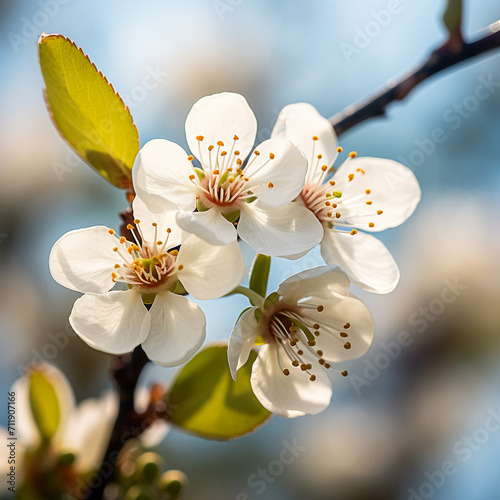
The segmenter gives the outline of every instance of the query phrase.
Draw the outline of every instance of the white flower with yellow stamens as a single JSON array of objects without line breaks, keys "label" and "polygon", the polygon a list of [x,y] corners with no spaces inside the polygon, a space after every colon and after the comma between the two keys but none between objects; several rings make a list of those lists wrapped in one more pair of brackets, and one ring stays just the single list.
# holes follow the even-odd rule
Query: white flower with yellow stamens
[{"label": "white flower with yellow stamens", "polygon": [[[183,240],[184,235],[175,222],[175,212],[153,213],[136,197],[133,207],[136,220],[129,227],[136,241],[132,243],[116,236],[113,230],[100,226],[71,231],[63,236],[55,243],[50,256],[50,271],[56,281],[67,288],[84,293],[75,303],[69,319],[74,331],[91,347],[112,354],[123,354],[131,351],[140,344],[150,359],[163,366],[175,366],[187,361],[204,342],[206,321],[201,308],[183,296],[171,293],[179,280],[188,293],[201,300],[214,299],[226,294],[242,282],[245,272],[245,266],[237,243],[215,248],[196,236],[189,236]],[[110,291],[116,283],[125,283],[127,290]],[[144,303],[152,304],[149,312]],[[181,243],[180,250],[174,249]]]},{"label": "white flower with yellow stamens", "polygon": [[[181,211],[177,216],[177,222],[183,229],[198,236],[213,245],[224,245],[235,241],[238,235],[258,252],[273,256],[290,255],[310,250],[321,241],[322,229],[316,225],[314,216],[300,205],[291,203],[303,189],[308,162],[302,154],[289,140],[282,138],[265,141],[249,156],[256,138],[257,125],[255,117],[247,102],[240,94],[222,93],[200,99],[192,108],[186,120],[186,135],[188,144],[192,152],[190,156],[177,144],[159,139],[148,142],[141,150],[136,159],[133,170],[135,189],[147,205],[159,210],[173,203]],[[194,156],[200,162],[201,168],[193,167]],[[237,230],[234,223],[238,219]]]},{"label": "white flower with yellow stamens", "polygon": [[[373,340],[374,328],[373,319],[366,305],[349,293],[350,280],[340,269],[327,266],[304,271],[284,281],[276,292],[267,297],[259,306],[251,308],[243,313],[234,328],[229,342],[228,359],[232,376],[235,380],[237,370],[247,362],[251,350],[258,339],[264,342],[252,367],[251,386],[262,405],[275,414],[285,417],[292,417],[318,413],[327,407],[331,398],[331,385],[325,369],[331,368],[330,362],[341,362],[357,358],[365,354]],[[348,375],[344,369],[342,376]]]},{"label": "white flower with yellow stamens", "polygon": [[371,232],[380,231],[400,225],[410,217],[420,201],[421,195],[419,184],[411,170],[397,162],[387,159],[365,157],[359,158],[352,152],[331,178],[332,167],[342,149],[337,147],[337,141],[331,123],[319,114],[313,106],[305,103],[287,105],[281,112],[272,133],[272,138],[289,138],[310,160],[305,186],[296,202],[308,208],[316,217],[315,225],[323,227],[324,233],[321,243],[321,252],[326,264],[341,266],[353,282],[361,288],[376,293],[388,293],[395,288],[399,280],[399,270],[392,256],[383,243],[371,235],[358,231],[359,229]]}]

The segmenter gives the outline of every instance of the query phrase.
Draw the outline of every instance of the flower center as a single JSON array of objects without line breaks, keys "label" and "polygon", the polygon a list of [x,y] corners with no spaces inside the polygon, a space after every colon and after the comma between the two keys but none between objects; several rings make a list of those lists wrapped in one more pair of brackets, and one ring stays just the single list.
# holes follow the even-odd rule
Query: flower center
[{"label": "flower center", "polygon": [[[372,218],[383,213],[383,210],[375,210],[371,213],[357,213],[358,208],[365,205],[372,206],[374,202],[370,200],[371,189],[365,189],[364,193],[350,197],[341,192],[334,189],[336,183],[333,179],[326,181],[327,175],[335,169],[326,165],[320,166],[323,156],[322,154],[314,155],[314,146],[312,156],[309,162],[309,167],[305,186],[297,200],[312,212],[323,225],[331,229],[335,226],[351,228],[352,224],[348,221],[349,217],[367,217]],[[364,169],[358,168],[355,173],[348,174],[348,183],[354,182],[356,178],[365,174]],[[357,157],[357,152],[350,152],[347,161]],[[375,222],[367,222],[370,228],[375,226]],[[313,146],[319,138],[313,135]],[[352,228],[351,235],[357,234],[357,230]],[[336,152],[341,154],[342,148],[338,147]]]},{"label": "flower center", "polygon": [[[326,369],[332,368],[330,364],[324,360],[324,352],[316,347],[321,335],[332,335],[339,340],[339,347],[347,350],[352,348],[351,343],[347,341],[348,335],[346,331],[351,327],[350,323],[340,323],[328,318],[318,322],[312,321],[307,313],[312,311],[320,313],[326,310],[323,304],[315,304],[310,301],[290,305],[273,293],[270,297],[273,304],[267,307],[264,312],[263,323],[263,338],[266,343],[278,343],[278,361],[281,367],[280,354],[280,348],[290,360],[292,367],[307,373],[311,381],[315,381],[317,377],[314,373],[314,368],[311,362],[315,360],[319,365]],[[290,375],[290,370],[286,368],[281,370],[285,376]],[[347,371],[343,371],[342,375],[347,376]]]},{"label": "flower center", "polygon": [[[205,137],[200,135],[196,137],[198,142],[199,156],[202,169],[193,168],[193,173],[189,177],[190,181],[196,186],[198,200],[201,204],[202,209],[216,208],[225,215],[238,211],[243,203],[252,201],[261,194],[275,187],[272,182],[257,184],[251,180],[251,176],[245,173],[249,166],[256,161],[261,163],[260,152],[255,149],[252,159],[243,167],[243,161],[240,157],[240,152],[237,148],[238,136],[234,134],[233,143],[228,153],[223,141],[218,141],[216,146],[210,144],[207,148],[201,147]],[[276,157],[270,152],[269,158],[260,165],[252,172],[252,176]],[[188,160],[193,161],[193,156],[189,156]]]},{"label": "flower center", "polygon": [[181,269],[181,265],[176,266],[177,250],[167,251],[168,240],[171,232],[170,228],[166,229],[166,236],[164,241],[159,240],[156,222],[152,224],[155,229],[154,242],[147,241],[140,227],[140,221],[136,219],[134,225],[130,224],[127,227],[134,237],[135,243],[128,242],[125,237],[118,238],[112,229],[108,230],[116,245],[113,249],[121,261],[115,265],[115,270],[112,274],[113,282],[123,282],[132,287],[137,287],[144,295],[159,287],[168,288],[175,282],[177,271]]}]

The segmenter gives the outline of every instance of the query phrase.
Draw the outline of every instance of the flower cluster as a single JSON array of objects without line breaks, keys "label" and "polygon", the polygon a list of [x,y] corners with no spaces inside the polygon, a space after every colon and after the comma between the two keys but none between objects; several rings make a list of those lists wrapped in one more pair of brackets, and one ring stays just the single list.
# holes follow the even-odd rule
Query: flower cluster
[{"label": "flower cluster", "polygon": [[70,231],[55,244],[50,257],[50,270],[56,282],[85,294],[75,302],[69,321],[76,332],[90,346],[115,355],[129,352],[140,344],[150,359],[166,367],[185,363],[201,346],[205,337],[205,317],[200,307],[183,296],[187,293],[200,300],[214,299],[233,292],[242,282],[246,271],[237,237],[247,242],[256,252],[273,257],[299,258],[321,243],[321,255],[328,266],[305,271],[283,282],[278,290],[242,314],[233,331],[228,348],[229,367],[234,378],[256,344],[262,345],[252,370],[251,386],[264,407],[277,414],[289,417],[320,412],[330,402],[331,388],[326,371],[334,363],[363,356],[371,344],[375,327],[367,307],[348,292],[351,281],[366,291],[389,293],[399,281],[399,269],[385,245],[369,233],[400,225],[412,214],[420,199],[420,187],[411,171],[394,161],[376,158],[359,158],[353,151],[339,168],[332,166],[341,152],[332,125],[308,104],[287,105],[279,115],[270,139],[254,148],[257,129],[256,118],[243,96],[224,92],[198,100],[187,116],[185,128],[190,154],[172,141],[158,139],[148,142],[138,153],[132,172],[136,196],[133,203],[134,221],[127,226],[129,238],[117,236],[112,229],[102,226]]}]

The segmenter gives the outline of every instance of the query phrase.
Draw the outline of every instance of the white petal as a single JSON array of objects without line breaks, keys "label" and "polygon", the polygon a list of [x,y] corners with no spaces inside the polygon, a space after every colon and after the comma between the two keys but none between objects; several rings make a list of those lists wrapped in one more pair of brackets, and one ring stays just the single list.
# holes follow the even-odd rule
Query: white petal
[{"label": "white petal", "polygon": [[177,276],[187,291],[196,298],[202,300],[215,299],[227,294],[242,282],[246,273],[246,269],[240,248],[236,241],[224,246],[213,246],[196,236],[192,235],[181,246],[176,263],[178,267],[183,266],[182,270],[178,271]]},{"label": "white petal", "polygon": [[[40,435],[32,413],[30,399],[30,370],[28,373],[15,381],[11,389],[16,395],[16,435],[21,443],[28,449],[36,447],[40,442]],[[41,372],[54,389],[57,399],[59,407],[59,426],[53,438],[53,442],[57,445],[60,441],[75,404],[75,400],[73,390],[66,376],[56,367],[48,363],[36,364],[33,368],[37,371]]]},{"label": "white petal", "polygon": [[[244,173],[250,179],[246,188],[257,191],[259,200],[269,206],[279,206],[294,200],[300,193],[304,187],[307,168],[307,160],[299,150],[287,139],[278,138],[264,141],[257,148],[260,154],[245,168]],[[270,182],[274,185],[272,189],[268,187]],[[274,159],[269,159],[272,152]]]},{"label": "white petal", "polygon": [[141,149],[136,158],[132,171],[135,190],[145,203],[153,205],[158,203],[159,196],[185,210],[194,210],[196,203],[195,187],[188,178],[193,174],[192,164],[188,159],[188,155],[178,144],[162,139],[156,139],[149,142]]},{"label": "white petal", "polygon": [[[303,314],[311,321],[320,325],[320,335],[315,338],[316,342],[315,348],[323,351],[323,358],[330,361],[339,362],[359,358],[367,352],[373,341],[374,331],[374,324],[372,316],[366,305],[360,300],[350,294],[345,297],[335,296],[329,302],[323,301],[324,309],[321,313],[314,309],[309,309]],[[325,325],[337,331],[333,333],[322,331],[321,325]],[[348,338],[342,338],[338,335],[341,330],[348,334]],[[343,347],[346,341],[351,344],[350,350]],[[350,322],[350,327],[344,330],[343,326]]]},{"label": "white petal", "polygon": [[76,455],[76,465],[80,471],[87,472],[98,468],[104,456],[106,449],[118,411],[118,395],[111,391],[99,398],[90,398],[83,401],[74,409],[67,424],[61,446],[61,450],[72,453]]},{"label": "white petal", "polygon": [[[284,137],[288,139],[300,149],[310,163],[309,167],[314,173],[324,164],[331,166],[338,155],[337,150],[337,138],[331,123],[318,112],[312,105],[305,103],[297,103],[286,106],[280,113],[272,132],[271,137]],[[318,153],[322,155],[322,159],[318,163],[317,158]],[[314,136],[318,137],[317,141],[311,140]]]},{"label": "white petal", "polygon": [[[147,242],[153,244],[160,240],[164,242],[167,237],[167,228],[171,228],[171,232],[168,236],[168,244],[167,248],[171,248],[180,244],[189,235],[179,227],[176,220],[178,210],[176,206],[165,201],[163,202],[163,206],[156,205],[152,206],[146,205],[144,201],[137,195],[133,203],[133,208],[134,218],[140,220],[140,228]],[[157,223],[156,240],[155,237],[155,228],[152,223]]]},{"label": "white petal", "polygon": [[89,346],[110,354],[124,354],[130,352],[147,337],[149,329],[149,315],[142,301],[142,297],[132,289],[125,291],[115,291],[100,295],[87,294],[78,299],[75,303],[69,319],[71,325],[75,331]]},{"label": "white petal", "polygon": [[239,94],[231,93],[220,93],[204,97],[196,102],[188,114],[185,125],[187,141],[192,154],[202,161],[199,154],[199,144],[195,137],[203,135],[204,139],[200,145],[203,151],[204,159],[208,159],[207,147],[211,145],[216,146],[218,141],[222,141],[229,153],[234,142],[233,138],[236,134],[238,138],[233,149],[241,151],[240,159],[244,159],[250,151],[255,141],[257,129],[257,121],[245,98]]},{"label": "white petal", "polygon": [[71,231],[65,234],[54,244],[49,257],[49,267],[53,278],[60,284],[72,290],[83,292],[102,293],[111,289],[115,285],[111,276],[115,265],[121,261],[113,249],[118,243],[117,237],[109,234],[109,229],[103,226],[97,226]]},{"label": "white petal", "polygon": [[247,361],[256,339],[261,333],[259,326],[255,318],[255,311],[258,307],[252,307],[243,313],[237,322],[231,334],[228,346],[228,362],[232,378],[236,381],[236,373]]},{"label": "white petal", "polygon": [[242,206],[240,220],[238,226],[238,233],[242,239],[249,243],[256,252],[272,256],[280,256],[293,255],[312,249],[321,241],[323,234],[322,226],[312,212],[296,203],[291,203],[278,207],[270,208],[256,201]]},{"label": "white petal", "polygon": [[315,268],[306,270],[293,276],[282,282],[278,290],[279,294],[289,300],[295,302],[301,299],[312,297],[322,300],[329,299],[333,296],[338,295],[346,296],[348,293],[350,282],[345,273],[338,268],[333,268],[329,266],[322,266]]},{"label": "white petal", "polygon": [[391,292],[397,286],[400,275],[398,267],[391,254],[382,242],[373,236],[362,232],[352,235],[347,231],[337,231],[326,228],[321,245],[321,253],[326,263],[330,265],[338,265],[347,273],[352,282],[361,288],[370,292],[383,294]]},{"label": "white petal", "polygon": [[220,246],[236,241],[237,237],[237,233],[233,224],[228,221],[215,209],[210,209],[204,212],[179,212],[176,217],[178,225],[185,231],[196,235],[212,245]]},{"label": "white petal", "polygon": [[[251,381],[252,389],[262,405],[270,411],[280,416],[290,418],[310,414],[316,414],[324,410],[330,403],[332,392],[330,382],[324,370],[320,367],[314,373],[317,377],[315,381],[310,381],[308,374],[292,366],[289,359],[284,353],[282,349],[279,350],[279,364],[276,344],[272,345],[266,345],[262,347],[252,369]],[[285,376],[282,370],[286,369],[290,370],[290,375]]]},{"label": "white petal", "polygon": [[[336,201],[341,217],[354,226],[369,231],[379,231],[400,225],[412,215],[421,198],[421,191],[417,180],[412,171],[403,165],[392,160],[377,158],[360,157],[347,161],[339,168],[334,177],[336,184],[335,189],[342,191],[343,195],[340,200]],[[355,174],[353,179],[350,183],[348,178],[349,174]],[[350,202],[349,200],[359,195],[357,200]],[[372,205],[367,205],[365,201],[372,201]],[[380,215],[376,215],[379,210],[384,212]],[[373,223],[375,227],[369,227],[369,223]],[[366,194],[367,188],[371,193]]]},{"label": "white petal", "polygon": [[205,338],[206,322],[204,314],[200,307],[189,300],[185,297],[168,292],[157,294],[150,310],[151,322],[151,329],[147,338],[142,344],[143,349],[151,360],[163,366],[177,366],[190,359],[201,346]]}]

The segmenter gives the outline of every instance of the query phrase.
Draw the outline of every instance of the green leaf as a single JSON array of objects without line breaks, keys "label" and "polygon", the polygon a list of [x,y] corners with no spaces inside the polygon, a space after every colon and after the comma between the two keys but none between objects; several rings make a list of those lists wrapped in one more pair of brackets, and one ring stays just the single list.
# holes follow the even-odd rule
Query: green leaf
[{"label": "green leaf", "polygon": [[33,371],[30,375],[29,398],[32,413],[37,427],[43,440],[48,442],[54,435],[58,428],[60,420],[60,408],[56,392],[53,386],[45,376],[40,371]]},{"label": "green leaf", "polygon": [[443,21],[446,27],[450,33],[456,32],[460,32],[462,21],[463,8],[463,4],[462,0],[447,0],[447,6],[445,11],[443,15]]},{"label": "green leaf", "polygon": [[130,189],[132,185],[131,170],[139,148],[138,133],[128,108],[106,79],[90,60],[86,54],[69,39],[57,34],[49,35],[42,34],[39,40],[39,60],[46,87],[45,94],[47,105],[53,121],[60,134],[79,156],[114,186],[124,189]]},{"label": "green leaf", "polygon": [[260,296],[265,297],[266,295],[269,275],[271,263],[271,257],[266,255],[261,254],[257,254],[252,265],[250,275],[249,288],[259,294]]},{"label": "green leaf", "polygon": [[229,370],[227,358],[227,345],[212,345],[201,351],[184,366],[175,380],[167,397],[168,420],[188,432],[207,439],[227,440],[243,436],[253,431],[269,419],[272,414],[262,406],[253,393],[250,383],[251,370],[257,354],[252,351],[249,360],[238,372],[237,381],[232,380]]}]

